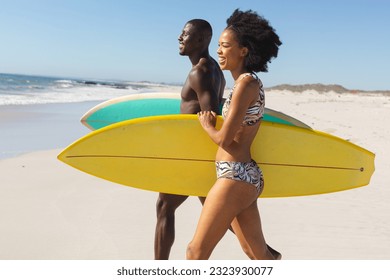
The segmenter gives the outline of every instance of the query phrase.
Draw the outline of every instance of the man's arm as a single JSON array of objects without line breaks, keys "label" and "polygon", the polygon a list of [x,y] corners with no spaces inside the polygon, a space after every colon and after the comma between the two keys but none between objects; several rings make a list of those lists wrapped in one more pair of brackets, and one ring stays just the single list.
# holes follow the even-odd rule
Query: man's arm
[{"label": "man's arm", "polygon": [[189,77],[190,87],[196,92],[201,110],[204,111],[211,111],[218,112],[218,98],[219,100],[218,94],[213,83],[213,76],[211,72],[201,68],[195,68],[191,73]]}]

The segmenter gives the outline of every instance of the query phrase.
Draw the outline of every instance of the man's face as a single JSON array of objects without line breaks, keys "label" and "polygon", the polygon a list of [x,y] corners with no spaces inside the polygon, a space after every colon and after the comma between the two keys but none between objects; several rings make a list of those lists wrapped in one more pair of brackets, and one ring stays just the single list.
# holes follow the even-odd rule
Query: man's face
[{"label": "man's face", "polygon": [[180,55],[187,55],[187,56],[193,53],[197,48],[199,40],[199,37],[194,26],[192,24],[188,23],[184,26],[182,32],[178,38],[179,44],[179,51]]}]

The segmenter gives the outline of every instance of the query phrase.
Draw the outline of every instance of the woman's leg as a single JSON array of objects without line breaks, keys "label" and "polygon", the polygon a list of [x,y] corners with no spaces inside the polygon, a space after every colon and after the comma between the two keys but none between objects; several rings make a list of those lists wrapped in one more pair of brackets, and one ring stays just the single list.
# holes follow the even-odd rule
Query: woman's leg
[{"label": "woman's leg", "polygon": [[248,208],[239,213],[232,223],[233,229],[237,236],[244,251],[250,258],[255,259],[275,259],[275,257],[269,250],[267,245],[262,231],[260,215],[258,209],[257,205],[257,201],[254,201]]},{"label": "woman's leg", "polygon": [[236,216],[251,205],[257,198],[257,191],[255,187],[247,183],[228,179],[218,179],[208,194],[201,214],[195,234],[187,249],[187,259],[208,259],[217,244],[225,234],[233,220]]}]

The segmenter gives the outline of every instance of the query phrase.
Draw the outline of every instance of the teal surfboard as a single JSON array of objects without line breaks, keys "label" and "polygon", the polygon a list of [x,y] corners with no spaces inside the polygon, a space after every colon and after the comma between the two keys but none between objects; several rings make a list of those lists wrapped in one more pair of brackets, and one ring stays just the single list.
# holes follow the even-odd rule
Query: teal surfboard
[{"label": "teal surfboard", "polygon": [[[167,94],[159,93],[157,94],[135,94],[109,100],[99,104],[84,114],[81,119],[81,122],[91,130],[96,130],[112,124],[127,120],[150,116],[168,115],[175,114],[180,114],[180,94]],[[265,108],[264,120],[278,123],[310,129],[310,127],[304,123],[292,117],[277,111],[267,108]]]}]

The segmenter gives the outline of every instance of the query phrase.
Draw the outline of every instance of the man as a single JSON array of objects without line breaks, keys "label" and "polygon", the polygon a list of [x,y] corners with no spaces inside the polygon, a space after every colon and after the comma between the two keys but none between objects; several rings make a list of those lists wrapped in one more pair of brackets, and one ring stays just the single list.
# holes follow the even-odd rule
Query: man
[{"label": "man", "polygon": [[[180,55],[189,57],[192,67],[188,75],[181,92],[181,103],[180,112],[183,114],[195,114],[201,111],[210,111],[219,112],[219,107],[222,101],[225,84],[225,80],[219,65],[209,54],[209,46],[212,36],[212,29],[210,25],[207,21],[199,19],[187,21],[179,37],[179,51]],[[176,195],[160,193],[156,204],[157,216],[157,220],[155,236],[155,259],[161,260],[169,258],[170,251],[174,241],[175,235],[175,211],[189,196]],[[203,204],[205,198],[199,198]]]}]

